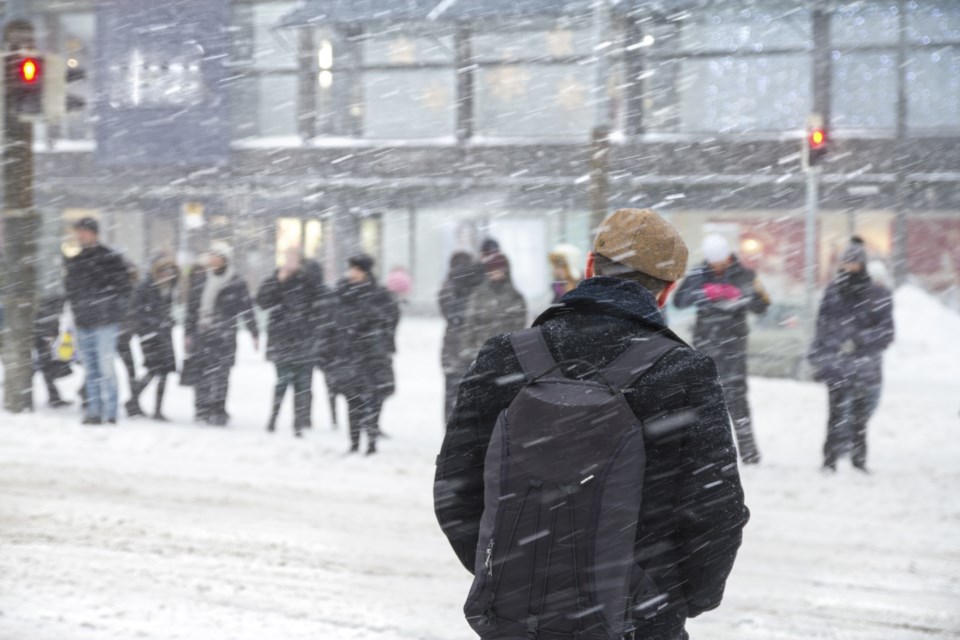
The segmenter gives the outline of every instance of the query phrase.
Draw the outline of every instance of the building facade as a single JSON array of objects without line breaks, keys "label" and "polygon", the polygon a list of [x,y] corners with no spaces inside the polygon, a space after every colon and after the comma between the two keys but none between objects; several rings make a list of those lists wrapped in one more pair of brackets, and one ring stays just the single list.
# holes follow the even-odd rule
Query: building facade
[{"label": "building facade", "polygon": [[779,1],[623,0],[600,12],[591,0],[362,0],[151,2],[32,2],[42,49],[60,53],[86,76],[69,90],[85,104],[61,123],[38,129],[37,195],[51,275],[73,220],[86,214],[103,218],[108,237],[142,265],[157,251],[171,251],[188,262],[213,239],[230,240],[252,282],[266,275],[286,246],[297,245],[326,266],[328,280],[339,277],[345,257],[362,249],[376,256],[382,273],[400,265],[413,275],[412,306],[431,310],[453,250],[475,250],[485,236],[496,237],[513,263],[517,284],[534,308],[547,302],[550,274],[546,254],[559,242],[588,249],[591,233],[591,186],[598,127],[610,131],[605,177],[611,206],[653,207],[670,216],[693,247],[710,230],[729,235],[779,299],[792,300],[802,293],[805,183],[800,156],[808,114],[820,113],[830,129],[830,149],[822,168],[817,244],[820,280],[828,278],[838,251],[854,231],[865,238],[872,252],[936,290],[956,287],[960,268],[960,5],[950,0]]}]

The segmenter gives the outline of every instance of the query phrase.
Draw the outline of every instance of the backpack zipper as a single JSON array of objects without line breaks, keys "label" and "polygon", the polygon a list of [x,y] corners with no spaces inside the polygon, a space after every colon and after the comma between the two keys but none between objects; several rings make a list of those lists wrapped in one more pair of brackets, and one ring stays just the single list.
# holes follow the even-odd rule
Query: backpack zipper
[{"label": "backpack zipper", "polygon": [[492,566],[494,546],[495,546],[495,541],[492,537],[487,546],[485,559],[484,566],[486,570],[487,576],[491,578],[493,577],[493,571]]}]

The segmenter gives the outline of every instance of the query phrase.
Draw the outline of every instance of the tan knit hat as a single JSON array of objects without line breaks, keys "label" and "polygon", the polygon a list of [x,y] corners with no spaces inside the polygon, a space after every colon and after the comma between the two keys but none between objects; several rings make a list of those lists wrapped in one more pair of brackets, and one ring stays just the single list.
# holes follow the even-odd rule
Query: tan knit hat
[{"label": "tan knit hat", "polygon": [[602,224],[594,245],[594,252],[637,271],[668,282],[678,281],[685,275],[688,257],[688,248],[677,230],[652,210],[620,209],[608,217]]}]

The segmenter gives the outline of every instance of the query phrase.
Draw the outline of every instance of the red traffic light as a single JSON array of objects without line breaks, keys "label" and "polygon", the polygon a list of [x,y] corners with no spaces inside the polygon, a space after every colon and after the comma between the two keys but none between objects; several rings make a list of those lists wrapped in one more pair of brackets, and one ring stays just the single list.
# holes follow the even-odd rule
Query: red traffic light
[{"label": "red traffic light", "polygon": [[808,143],[811,150],[819,150],[825,147],[827,139],[824,129],[820,128],[815,128],[810,131],[808,138]]},{"label": "red traffic light", "polygon": [[35,58],[23,58],[18,65],[18,74],[21,81],[27,84],[34,84],[40,79],[41,69],[39,60]]}]

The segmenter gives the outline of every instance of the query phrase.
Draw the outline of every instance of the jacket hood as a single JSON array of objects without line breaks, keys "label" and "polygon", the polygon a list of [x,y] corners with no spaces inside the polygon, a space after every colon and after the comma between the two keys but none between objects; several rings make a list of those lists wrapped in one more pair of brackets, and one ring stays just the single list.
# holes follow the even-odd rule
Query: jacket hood
[{"label": "jacket hood", "polygon": [[551,319],[576,310],[592,309],[599,313],[622,317],[645,323],[659,329],[665,329],[666,325],[655,296],[648,289],[637,283],[622,279],[605,276],[599,276],[583,281],[579,286],[562,297],[559,303],[548,309],[535,321],[534,326],[538,326]]}]

